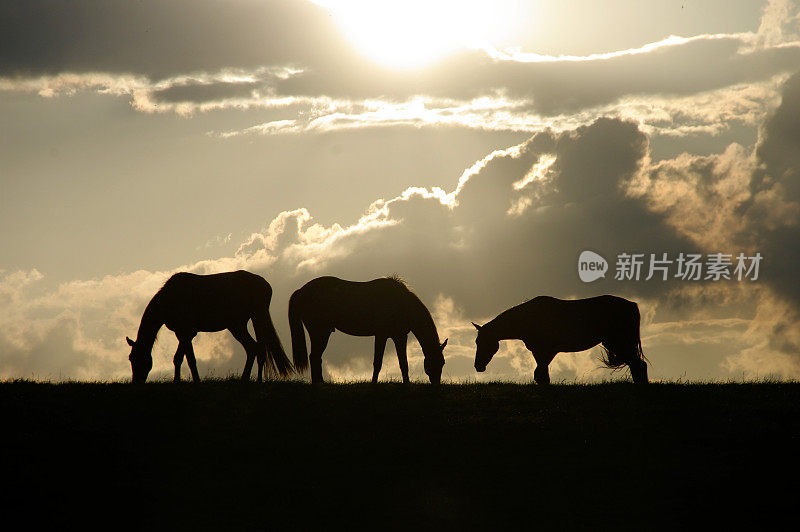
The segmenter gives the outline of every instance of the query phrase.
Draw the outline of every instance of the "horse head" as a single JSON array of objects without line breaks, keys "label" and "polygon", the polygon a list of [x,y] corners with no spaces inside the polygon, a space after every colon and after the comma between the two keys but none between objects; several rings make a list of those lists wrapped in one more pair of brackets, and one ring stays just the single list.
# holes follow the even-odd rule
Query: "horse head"
[{"label": "horse head", "polygon": [[432,384],[439,384],[441,380],[441,375],[443,367],[445,363],[443,352],[448,340],[446,339],[442,344],[438,345],[438,349],[433,353],[425,353],[424,362],[424,369]]},{"label": "horse head", "polygon": [[129,360],[132,368],[132,382],[136,383],[141,382],[145,382],[153,364],[152,355],[150,350],[146,349],[126,336],[127,343],[131,346],[131,352],[129,356]]},{"label": "horse head", "polygon": [[499,341],[495,338],[490,337],[488,334],[482,331],[483,327],[473,323],[478,332],[476,343],[477,347],[474,368],[479,372],[484,372],[488,364],[494,355],[499,349]]}]

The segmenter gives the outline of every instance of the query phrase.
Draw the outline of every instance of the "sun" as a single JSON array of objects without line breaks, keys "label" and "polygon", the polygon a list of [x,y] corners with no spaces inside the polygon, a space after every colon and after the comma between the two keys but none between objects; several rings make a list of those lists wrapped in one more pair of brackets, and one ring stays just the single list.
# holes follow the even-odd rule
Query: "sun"
[{"label": "sun", "polygon": [[423,67],[461,49],[482,47],[499,29],[497,2],[464,0],[313,0],[331,11],[336,21],[349,40],[366,56],[372,60],[389,67],[407,69]]}]

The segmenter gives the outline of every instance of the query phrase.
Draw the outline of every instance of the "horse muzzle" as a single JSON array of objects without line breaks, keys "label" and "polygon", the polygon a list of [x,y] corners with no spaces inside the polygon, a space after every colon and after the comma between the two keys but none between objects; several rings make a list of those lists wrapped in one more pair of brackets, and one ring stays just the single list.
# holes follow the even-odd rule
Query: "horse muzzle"
[{"label": "horse muzzle", "polygon": [[487,367],[486,365],[482,365],[482,366],[477,363],[474,366],[477,372],[483,372],[485,371]]}]

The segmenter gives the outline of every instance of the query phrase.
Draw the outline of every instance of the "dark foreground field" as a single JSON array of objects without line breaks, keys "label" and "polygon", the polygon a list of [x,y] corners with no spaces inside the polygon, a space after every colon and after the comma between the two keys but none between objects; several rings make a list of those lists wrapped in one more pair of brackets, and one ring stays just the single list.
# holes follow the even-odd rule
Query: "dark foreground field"
[{"label": "dark foreground field", "polygon": [[232,380],[197,385],[162,383],[142,385],[1,383],[3,520],[16,515],[35,528],[50,523],[62,528],[69,521],[111,529],[311,529],[354,528],[393,529],[514,528],[655,529],[751,523],[761,528],[782,517],[794,519],[800,495],[800,384],[653,385],[642,389],[629,384],[537,386],[504,384],[444,385],[437,389],[428,385],[370,384],[312,386],[299,383],[241,384]]}]

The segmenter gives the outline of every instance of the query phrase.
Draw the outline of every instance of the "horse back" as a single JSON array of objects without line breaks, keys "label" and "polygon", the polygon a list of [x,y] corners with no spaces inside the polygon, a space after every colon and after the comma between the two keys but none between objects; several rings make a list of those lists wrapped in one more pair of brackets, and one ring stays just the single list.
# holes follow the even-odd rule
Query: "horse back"
[{"label": "horse back", "polygon": [[362,282],[345,280],[335,277],[326,276],[314,279],[295,292],[296,296],[304,301],[303,321],[340,330],[348,334],[360,336],[371,336],[377,334],[399,334],[409,330],[415,309],[413,304],[416,296],[406,288],[404,284],[396,279],[382,278]]},{"label": "horse back", "polygon": [[205,275],[194,274],[187,272],[180,272],[175,274],[166,282],[162,291],[169,295],[185,299],[203,299],[220,300],[233,299],[244,301],[254,298],[248,296],[254,293],[259,297],[272,292],[270,285],[263,277],[243,270]]},{"label": "horse back", "polygon": [[527,303],[530,313],[540,319],[551,318],[561,320],[601,323],[617,320],[621,317],[631,315],[634,311],[638,312],[638,307],[635,303],[621,297],[610,295],[603,295],[589,298],[565,300],[547,296],[538,296]]},{"label": "horse back", "polygon": [[522,329],[526,331],[533,343],[552,344],[561,351],[578,351],[587,349],[601,342],[621,336],[627,336],[633,333],[634,326],[638,336],[639,317],[638,304],[620,297],[611,295],[603,295],[584,299],[564,300],[547,296],[539,296],[521,305],[517,318]]},{"label": "horse back", "polygon": [[222,330],[247,320],[255,313],[262,311],[268,307],[272,294],[272,290],[268,282],[262,277],[242,270],[237,271],[206,275],[201,275],[184,272],[177,273],[169,279],[159,293],[167,318],[167,326],[171,329],[180,328],[198,331],[213,331]]}]

